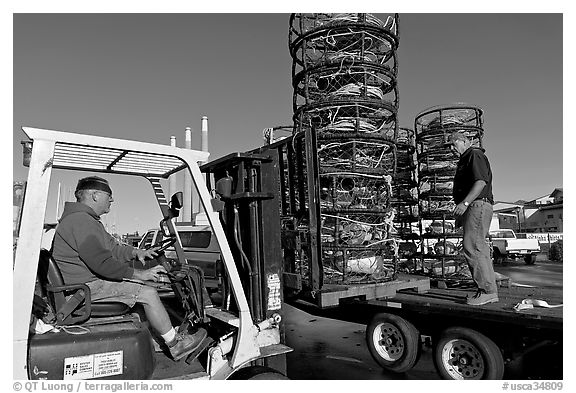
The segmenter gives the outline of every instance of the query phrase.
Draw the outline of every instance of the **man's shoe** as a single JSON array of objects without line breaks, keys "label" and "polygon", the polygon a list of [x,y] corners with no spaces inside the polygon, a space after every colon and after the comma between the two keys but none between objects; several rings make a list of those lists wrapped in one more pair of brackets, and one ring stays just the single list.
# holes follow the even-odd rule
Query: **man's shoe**
[{"label": "man's shoe", "polygon": [[175,361],[177,361],[194,351],[202,342],[206,338],[207,334],[206,329],[200,328],[197,332],[191,335],[190,334],[180,333],[176,334],[176,336],[171,342],[167,343],[169,349],[172,357]]},{"label": "man's shoe", "polygon": [[472,298],[468,298],[466,303],[469,305],[477,306],[498,302],[499,300],[497,293],[488,293],[478,292],[477,295]]},{"label": "man's shoe", "polygon": [[480,294],[484,293],[479,289],[478,288],[474,294],[469,294],[466,299],[467,302],[471,300],[472,299],[477,298]]}]

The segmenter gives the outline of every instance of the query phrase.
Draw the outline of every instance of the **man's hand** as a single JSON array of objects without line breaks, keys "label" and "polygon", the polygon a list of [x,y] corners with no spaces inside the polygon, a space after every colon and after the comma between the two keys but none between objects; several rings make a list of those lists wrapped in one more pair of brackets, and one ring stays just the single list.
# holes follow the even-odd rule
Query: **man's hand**
[{"label": "man's hand", "polygon": [[133,257],[137,259],[145,266],[145,262],[146,258],[151,259],[152,259],[158,256],[156,252],[158,248],[159,247],[155,247],[147,250],[135,248],[133,250]]},{"label": "man's hand", "polygon": [[455,207],[453,212],[454,216],[458,217],[463,215],[467,208],[467,207],[464,203],[460,203]]},{"label": "man's hand", "polygon": [[144,281],[158,281],[161,274],[167,274],[165,269],[161,264],[146,270],[134,270],[133,278]]}]

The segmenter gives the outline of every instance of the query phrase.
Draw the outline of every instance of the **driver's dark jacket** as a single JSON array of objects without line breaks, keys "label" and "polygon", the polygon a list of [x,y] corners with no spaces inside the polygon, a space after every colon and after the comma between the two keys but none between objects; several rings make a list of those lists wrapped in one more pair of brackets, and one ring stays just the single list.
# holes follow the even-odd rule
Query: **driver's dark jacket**
[{"label": "driver's dark jacket", "polygon": [[133,247],[119,244],[117,240],[106,231],[98,216],[93,209],[83,203],[75,202],[66,202],[63,213],[54,235],[52,256],[60,268],[65,284],[74,284],[90,282],[98,278],[113,281],[120,281],[124,278],[133,278],[133,269],[126,262],[132,259]]}]

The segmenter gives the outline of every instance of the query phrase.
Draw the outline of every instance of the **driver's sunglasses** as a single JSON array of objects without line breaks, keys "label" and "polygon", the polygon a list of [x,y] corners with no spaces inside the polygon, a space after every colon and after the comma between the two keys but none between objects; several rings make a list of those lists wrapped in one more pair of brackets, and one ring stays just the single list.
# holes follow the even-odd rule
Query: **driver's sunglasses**
[{"label": "driver's sunglasses", "polygon": [[108,199],[112,199],[112,194],[105,191],[97,190],[97,192],[105,194],[110,198]]}]

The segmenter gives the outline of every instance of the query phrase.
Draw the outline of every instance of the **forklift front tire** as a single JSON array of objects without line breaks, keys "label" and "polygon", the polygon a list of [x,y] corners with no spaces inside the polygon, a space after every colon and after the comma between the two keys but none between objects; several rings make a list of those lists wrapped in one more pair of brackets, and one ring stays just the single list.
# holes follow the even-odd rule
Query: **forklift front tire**
[{"label": "forklift front tire", "polygon": [[415,326],[403,318],[396,315],[385,313],[381,313],[375,315],[367,327],[366,334],[367,345],[371,354],[377,363],[384,369],[396,373],[402,373],[408,371],[414,367],[420,357],[421,349],[420,335]]}]

